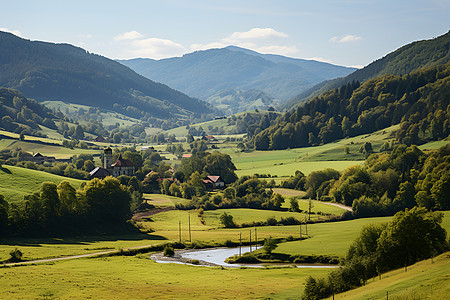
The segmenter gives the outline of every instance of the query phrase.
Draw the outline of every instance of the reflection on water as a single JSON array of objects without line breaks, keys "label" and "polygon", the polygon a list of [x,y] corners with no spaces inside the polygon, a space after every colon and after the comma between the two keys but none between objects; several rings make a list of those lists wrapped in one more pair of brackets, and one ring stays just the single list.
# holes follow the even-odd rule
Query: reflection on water
[{"label": "reflection on water", "polygon": [[[229,264],[225,262],[225,259],[234,255],[239,255],[239,247],[235,248],[222,248],[206,249],[200,250],[181,253],[180,254],[182,257],[190,260],[196,259],[219,265],[226,267],[239,267],[243,266],[248,267],[263,267],[263,264]],[[334,268],[337,266],[331,265],[325,265],[303,264],[294,264],[300,268]],[[241,247],[241,253],[249,252],[251,248],[247,247]],[[253,246],[251,250],[256,250]],[[288,265],[293,265],[292,263]]]},{"label": "reflection on water", "polygon": [[[257,265],[253,264],[249,265],[235,264],[229,264],[225,262],[225,259],[234,255],[239,255],[239,247],[235,248],[221,248],[207,249],[201,250],[182,253],[181,254],[182,257],[192,260],[193,259],[201,260],[219,265],[226,267],[237,267],[244,266],[257,267],[261,267],[261,265]],[[247,247],[241,247],[242,254],[250,251],[250,248],[246,246]],[[252,250],[255,250],[255,247],[252,247]]]}]

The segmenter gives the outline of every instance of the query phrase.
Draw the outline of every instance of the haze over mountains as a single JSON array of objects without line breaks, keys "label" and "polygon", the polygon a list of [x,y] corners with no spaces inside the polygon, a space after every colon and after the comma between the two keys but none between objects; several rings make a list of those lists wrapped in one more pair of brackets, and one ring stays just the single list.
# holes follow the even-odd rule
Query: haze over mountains
[{"label": "haze over mountains", "polygon": [[[261,108],[284,102],[315,85],[325,80],[348,75],[356,69],[349,68],[316,61],[290,58],[279,55],[262,54],[249,50],[233,46],[224,48],[193,52],[179,57],[157,60],[140,58],[128,60],[118,60],[123,64],[128,66],[140,74],[153,80],[164,83],[193,97],[197,97],[225,109],[234,112],[245,110],[247,102],[242,102],[241,94],[251,92],[254,97],[247,100],[257,103],[258,99]],[[264,92],[263,98],[255,97],[261,94],[257,92]],[[267,99],[278,99],[269,103]]]},{"label": "haze over mountains", "polygon": [[36,41],[30,41],[5,32],[0,32],[0,46],[1,50],[0,61],[0,86],[17,89],[27,97],[33,98],[39,101],[48,100],[58,100],[115,110],[129,116],[146,120],[153,118],[159,118],[167,120],[188,120],[212,113],[212,109],[204,102],[190,97],[163,84],[154,82],[136,73],[122,64],[98,55],[90,53],[81,48],[66,44],[58,44]]}]

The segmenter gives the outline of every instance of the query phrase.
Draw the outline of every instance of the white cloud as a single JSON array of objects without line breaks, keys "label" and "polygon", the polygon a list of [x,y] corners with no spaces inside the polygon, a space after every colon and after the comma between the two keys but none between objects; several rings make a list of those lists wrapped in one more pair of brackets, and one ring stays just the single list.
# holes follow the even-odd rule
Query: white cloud
[{"label": "white cloud", "polygon": [[133,40],[143,38],[144,36],[140,33],[136,31],[130,31],[122,34],[120,34],[114,37],[114,40],[118,41],[123,40]]},{"label": "white cloud", "polygon": [[286,38],[289,36],[285,33],[279,32],[271,28],[253,28],[245,32],[235,32],[228,36],[218,41],[205,44],[191,44],[190,49],[194,51],[199,50],[205,50],[213,48],[221,48],[232,45],[253,50],[265,54],[277,54],[289,56],[298,53],[297,47],[289,45],[280,45],[275,41],[280,38]]},{"label": "white cloud", "polygon": [[148,38],[146,39],[136,40],[132,41],[131,45],[133,49],[129,51],[133,56],[146,57],[150,57],[156,59],[171,57],[175,56],[179,56],[186,52],[186,49],[181,45],[175,42],[169,40],[157,38]]},{"label": "white cloud", "polygon": [[332,37],[329,41],[331,42],[340,43],[345,43],[357,41],[362,39],[362,37],[354,35],[346,35],[342,37],[336,36]]},{"label": "white cloud", "polygon": [[298,51],[297,47],[293,46],[285,46],[273,45],[269,45],[271,46],[266,46],[258,47],[255,51],[265,54],[277,54],[286,56],[290,56],[295,54],[299,52]]},{"label": "white cloud", "polygon": [[194,51],[204,50],[211,49],[219,48],[223,48],[230,45],[222,42],[210,42],[212,43],[204,44],[192,44],[190,47],[191,50]]},{"label": "white cloud", "polygon": [[13,34],[17,36],[22,36],[21,32],[17,30],[10,30],[7,28],[0,28],[0,31],[8,32]]},{"label": "white cloud", "polygon": [[128,58],[133,57],[146,57],[158,59],[182,55],[189,51],[205,50],[215,48],[223,48],[232,45],[253,50],[262,53],[267,53],[291,56],[298,52],[297,47],[290,45],[281,45],[276,42],[279,38],[288,38],[287,34],[275,30],[271,28],[253,28],[245,32],[235,32],[228,36],[219,40],[208,43],[196,43],[192,44],[187,48],[180,44],[170,40],[158,38],[144,38],[143,35],[136,31],[132,31],[117,35],[114,40],[122,43],[124,51],[124,57]]},{"label": "white cloud", "polygon": [[272,28],[253,28],[246,32],[235,32],[228,38],[226,39],[233,40],[246,40],[259,39],[280,38],[286,38],[289,36],[285,33],[279,32],[275,30]]}]

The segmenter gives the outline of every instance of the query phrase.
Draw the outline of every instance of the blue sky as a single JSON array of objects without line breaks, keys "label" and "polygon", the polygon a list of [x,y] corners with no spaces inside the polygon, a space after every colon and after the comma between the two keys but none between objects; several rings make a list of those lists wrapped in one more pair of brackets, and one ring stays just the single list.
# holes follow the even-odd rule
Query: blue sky
[{"label": "blue sky", "polygon": [[102,1],[51,1],[16,0],[2,2],[0,14],[0,30],[13,32],[27,39],[69,43],[82,47],[91,52],[115,59],[142,57],[157,59],[181,55],[198,50],[236,45],[264,53],[273,53],[299,58],[314,59],[347,66],[363,66],[412,41],[432,38],[446,33],[450,28],[450,0],[406,1],[386,0],[332,0],[324,1],[282,0],[270,1],[258,0],[198,1],[194,0]]}]

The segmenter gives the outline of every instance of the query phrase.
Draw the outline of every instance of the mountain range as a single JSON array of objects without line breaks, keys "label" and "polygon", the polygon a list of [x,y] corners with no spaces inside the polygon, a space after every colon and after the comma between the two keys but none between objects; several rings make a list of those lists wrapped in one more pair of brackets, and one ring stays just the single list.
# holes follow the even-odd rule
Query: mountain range
[{"label": "mountain range", "polygon": [[[140,58],[128,60],[119,60],[119,62],[129,67],[138,73],[153,80],[164,83],[189,95],[213,103],[219,101],[220,95],[225,92],[228,101],[235,90],[239,95],[247,91],[262,92],[269,98],[276,100],[272,105],[284,102],[315,85],[325,80],[348,75],[356,69],[349,68],[316,61],[290,58],[279,55],[263,54],[250,50],[234,46],[230,46],[225,48],[204,50],[186,54],[181,57],[176,57],[158,60]],[[237,103],[229,108],[232,112],[240,111],[239,106],[243,104],[240,99],[237,95],[233,101]]]},{"label": "mountain range", "polygon": [[152,118],[157,118],[175,121],[181,119],[187,120],[201,117],[207,114],[212,114],[213,110],[203,101],[190,97],[163,84],[152,81],[136,73],[127,67],[113,60],[88,52],[84,49],[67,44],[59,44],[37,41],[30,41],[5,32],[0,32],[0,86],[19,90],[25,96],[39,101],[48,100],[57,100],[115,110],[126,115],[148,121]]}]

